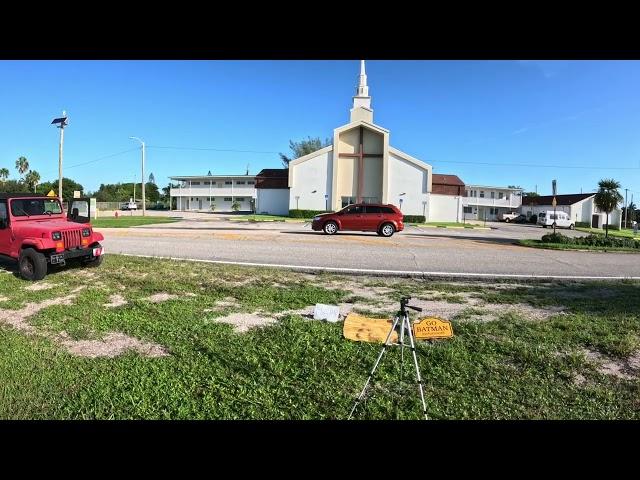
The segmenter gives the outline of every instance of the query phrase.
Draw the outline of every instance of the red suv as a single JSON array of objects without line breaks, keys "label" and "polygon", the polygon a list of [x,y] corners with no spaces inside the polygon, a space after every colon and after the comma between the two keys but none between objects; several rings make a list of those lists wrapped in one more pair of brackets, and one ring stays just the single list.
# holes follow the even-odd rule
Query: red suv
[{"label": "red suv", "polygon": [[348,206],[337,212],[318,215],[313,218],[312,227],[314,231],[323,231],[330,236],[340,230],[363,231],[377,232],[379,236],[390,237],[397,231],[402,231],[404,228],[402,212],[395,206],[390,204],[354,204]]},{"label": "red suv", "polygon": [[0,255],[18,260],[20,276],[27,280],[41,280],[46,276],[48,265],[64,266],[67,260],[77,259],[88,267],[98,266],[102,263],[104,251],[100,243],[104,238],[102,234],[94,231],[90,223],[90,200],[81,198],[71,201],[66,216],[58,198],[39,195],[2,193],[0,197]]}]

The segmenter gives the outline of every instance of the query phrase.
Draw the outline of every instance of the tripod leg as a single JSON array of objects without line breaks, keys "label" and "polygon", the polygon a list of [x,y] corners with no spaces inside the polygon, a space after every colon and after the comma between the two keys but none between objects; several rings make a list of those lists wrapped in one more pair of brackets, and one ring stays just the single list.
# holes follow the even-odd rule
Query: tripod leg
[{"label": "tripod leg", "polygon": [[424,394],[422,381],[419,368],[413,336],[412,328],[409,328],[408,331],[411,347],[411,349],[416,370],[416,374],[420,393],[423,409],[423,413],[426,421],[428,419]]},{"label": "tripod leg", "polygon": [[366,381],[364,386],[352,409],[348,419],[351,419],[352,416],[359,403],[360,403],[373,376],[379,364],[381,359],[389,345],[389,341],[399,321],[399,317],[396,317],[388,334],[385,341],[381,351],[380,352],[367,380]]}]

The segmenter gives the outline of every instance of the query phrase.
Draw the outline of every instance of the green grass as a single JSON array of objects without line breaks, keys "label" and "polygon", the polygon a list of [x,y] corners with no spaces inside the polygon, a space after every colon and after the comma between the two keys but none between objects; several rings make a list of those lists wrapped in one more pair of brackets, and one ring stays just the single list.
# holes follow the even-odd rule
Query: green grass
[{"label": "green grass", "polygon": [[[319,303],[333,303],[362,298],[345,290],[344,285],[381,285],[392,289],[387,298],[397,298],[402,294],[429,297],[431,291],[442,291],[452,302],[459,302],[467,292],[498,306],[522,302],[533,306],[564,305],[568,312],[541,321],[509,314],[496,321],[483,323],[453,319],[455,338],[430,345],[421,342],[416,348],[423,376],[429,417],[435,419],[640,419],[640,384],[637,371],[630,381],[601,373],[579,353],[585,347],[614,359],[622,360],[640,349],[640,282],[601,283],[555,282],[524,287],[507,283],[448,283],[409,279],[346,277],[331,274],[307,275],[281,270],[222,266],[108,255],[100,268],[88,270],[72,267],[51,273],[44,282],[54,285],[50,290],[26,291],[27,283],[10,274],[0,272],[0,312],[66,294],[80,286],[87,286],[70,305],[49,306],[27,320],[37,332],[67,332],[72,339],[95,338],[114,331],[163,345],[171,355],[152,359],[131,353],[112,358],[88,358],[73,356],[53,341],[0,324],[0,419],[346,419],[381,345],[348,341],[342,337],[342,324],[317,322],[289,313],[273,325],[238,333],[215,318],[234,312],[283,312]],[[385,419],[419,419],[422,415],[414,382],[397,382],[401,353],[393,348],[385,357],[368,398],[358,412],[358,418]],[[172,293],[179,297],[156,305],[144,299],[154,293]],[[115,292],[124,296],[128,303],[115,309],[103,306]],[[235,304],[220,311],[206,312],[219,300],[233,296]],[[462,317],[481,312],[483,307],[470,307]],[[356,303],[364,312],[374,307],[368,302]],[[573,381],[577,374],[586,379],[581,385]],[[405,380],[411,363],[405,358]]]},{"label": "green grass", "polygon": [[277,221],[288,222],[305,222],[311,219],[293,218],[287,216],[283,216],[260,214],[256,214],[254,215],[240,215],[229,217],[229,221],[240,221],[263,222]]},{"label": "green grass", "polygon": [[619,252],[640,253],[640,249],[613,247],[607,247],[587,245],[577,245],[553,243],[545,243],[540,240],[526,239],[520,239],[517,243],[522,246],[537,248],[559,250],[585,250],[607,252]]},{"label": "green grass", "polygon": [[410,225],[421,227],[428,227],[449,228],[453,227],[456,228],[467,228],[471,229],[476,228],[484,228],[480,225],[473,224],[456,222],[428,222],[426,223],[410,223]]},{"label": "green grass", "polygon": [[[623,229],[621,230],[609,230],[609,236],[616,237],[621,237],[634,238],[640,241],[640,234],[634,236],[633,230],[629,229]],[[590,228],[586,228],[576,227],[576,230],[589,233],[605,235],[605,229]]]},{"label": "green grass", "polygon": [[91,221],[91,226],[98,228],[123,228],[144,225],[171,223],[179,221],[179,218],[171,217],[149,216],[150,217],[134,216],[128,216],[125,214],[116,218],[98,218]]}]

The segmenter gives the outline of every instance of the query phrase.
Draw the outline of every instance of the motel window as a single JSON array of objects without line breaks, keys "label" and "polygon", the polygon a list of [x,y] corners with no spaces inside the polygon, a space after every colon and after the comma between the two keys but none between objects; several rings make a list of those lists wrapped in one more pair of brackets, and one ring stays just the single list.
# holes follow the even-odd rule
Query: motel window
[{"label": "motel window", "polygon": [[465,196],[467,197],[471,196],[469,194],[469,191],[467,190],[465,190]]},{"label": "motel window", "polygon": [[200,182],[198,181],[193,181],[192,180],[191,185],[200,185]]},{"label": "motel window", "polygon": [[204,185],[209,185],[212,183],[210,181],[206,181],[205,180]]},{"label": "motel window", "polygon": [[232,185],[232,181],[225,181],[224,184],[227,185]]},{"label": "motel window", "polygon": [[480,198],[484,198],[484,191],[480,191]]},{"label": "motel window", "polygon": [[224,197],[224,201],[227,202],[231,202],[232,200],[232,198],[230,197]]},{"label": "motel window", "polygon": [[237,180],[236,185],[244,185],[245,183],[245,181],[238,181]]},{"label": "motel window", "polygon": [[491,198],[494,199],[495,197],[495,192],[492,191],[491,194]]},{"label": "motel window", "polygon": [[255,181],[247,181],[247,184],[252,185],[256,184],[255,183]]},{"label": "motel window", "polygon": [[497,198],[502,199],[503,199],[504,195],[504,194],[503,192],[499,192],[499,197]]},{"label": "motel window", "polygon": [[235,200],[239,202],[243,202],[245,199],[242,197],[236,197],[236,199]]},{"label": "motel window", "polygon": [[470,214],[472,213],[472,207],[468,206],[466,207],[464,207],[464,213],[467,214],[467,213]]}]

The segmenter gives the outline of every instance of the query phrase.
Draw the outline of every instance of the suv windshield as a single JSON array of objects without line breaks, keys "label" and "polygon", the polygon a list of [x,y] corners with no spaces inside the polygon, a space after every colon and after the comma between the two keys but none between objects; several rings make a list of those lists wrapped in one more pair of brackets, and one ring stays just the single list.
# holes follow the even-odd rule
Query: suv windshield
[{"label": "suv windshield", "polygon": [[13,199],[11,202],[11,212],[13,216],[17,217],[42,215],[61,214],[62,210],[57,199],[37,198],[39,199]]}]

